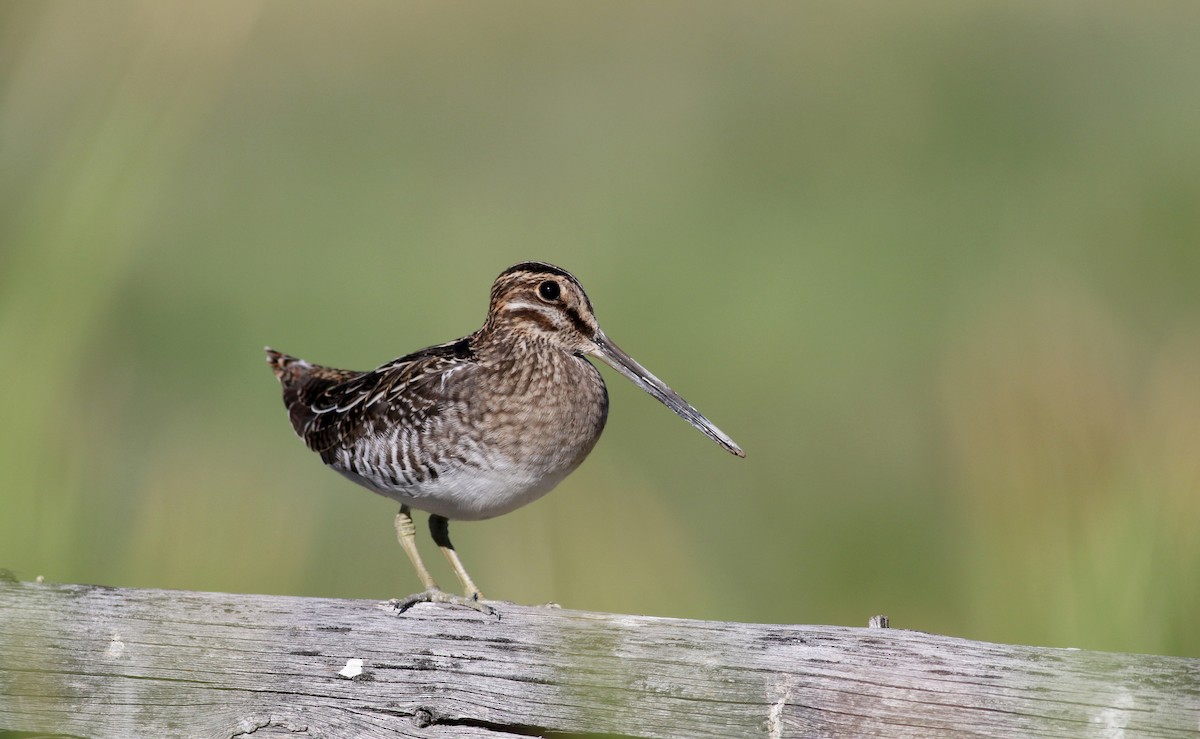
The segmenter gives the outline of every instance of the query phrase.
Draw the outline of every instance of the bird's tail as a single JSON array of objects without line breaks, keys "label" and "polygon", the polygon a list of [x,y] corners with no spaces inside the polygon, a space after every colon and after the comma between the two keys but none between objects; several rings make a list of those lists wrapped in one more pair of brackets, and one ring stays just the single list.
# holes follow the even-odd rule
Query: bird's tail
[{"label": "bird's tail", "polygon": [[284,403],[288,410],[290,420],[297,434],[311,444],[306,434],[309,426],[318,413],[314,408],[314,404],[323,405],[322,396],[328,389],[363,374],[356,371],[332,368],[314,364],[302,359],[273,350],[267,346],[265,350],[268,363],[282,386]]},{"label": "bird's tail", "polygon": [[303,378],[313,366],[306,361],[293,356],[276,351],[269,347],[265,347],[267,361],[275,375],[285,386],[293,383]]}]

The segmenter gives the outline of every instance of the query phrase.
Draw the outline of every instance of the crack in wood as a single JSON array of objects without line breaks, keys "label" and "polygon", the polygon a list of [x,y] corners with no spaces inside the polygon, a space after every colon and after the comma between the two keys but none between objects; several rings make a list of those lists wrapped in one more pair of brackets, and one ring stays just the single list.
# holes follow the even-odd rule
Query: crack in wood
[{"label": "crack in wood", "polygon": [[645,739],[638,736],[625,734],[601,733],[590,731],[565,731],[537,725],[495,721],[463,716],[452,717],[441,714],[435,709],[423,706],[410,711],[366,706],[361,709],[368,712],[408,718],[415,728],[422,729],[433,726],[475,728],[506,735],[525,737],[537,737],[545,739]]},{"label": "crack in wood", "polygon": [[[543,726],[498,722],[466,717],[451,718],[445,717],[438,717],[429,712],[430,723],[423,726],[413,722],[421,728],[432,725],[474,728],[522,737],[538,737],[546,739],[644,739],[641,737],[624,734],[603,734],[592,732],[555,731]],[[419,714],[427,709],[418,709]]]},{"label": "crack in wood", "polygon": [[252,736],[257,732],[264,729],[280,729],[293,734],[308,734],[309,726],[293,724],[276,717],[266,719],[254,720],[245,720],[242,725],[249,728],[230,734],[229,739],[238,739],[238,737]]}]

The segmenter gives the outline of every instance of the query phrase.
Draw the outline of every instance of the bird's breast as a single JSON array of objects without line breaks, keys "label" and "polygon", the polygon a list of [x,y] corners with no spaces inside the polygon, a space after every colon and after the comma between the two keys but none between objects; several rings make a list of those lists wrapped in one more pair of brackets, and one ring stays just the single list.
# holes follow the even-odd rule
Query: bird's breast
[{"label": "bird's breast", "polygon": [[485,507],[496,510],[489,515],[499,515],[534,500],[548,492],[579,466],[594,447],[605,425],[608,407],[607,391],[599,372],[585,358],[564,354],[522,364],[519,370],[506,373],[494,383],[501,392],[479,394],[469,405],[476,409],[471,415],[482,462],[474,471],[463,470],[462,486],[479,489],[477,495]]}]

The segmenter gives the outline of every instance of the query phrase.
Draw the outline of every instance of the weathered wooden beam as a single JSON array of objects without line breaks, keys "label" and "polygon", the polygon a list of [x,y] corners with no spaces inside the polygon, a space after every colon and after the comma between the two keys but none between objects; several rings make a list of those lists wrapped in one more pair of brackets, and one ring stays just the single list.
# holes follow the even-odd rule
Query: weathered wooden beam
[{"label": "weathered wooden beam", "polygon": [[499,619],[461,608],[419,605],[399,616],[385,602],[0,582],[0,735],[107,737],[473,737],[586,735],[676,737],[804,736],[1193,737],[1200,735],[1200,660],[982,643],[904,630],[707,622],[501,605]]}]

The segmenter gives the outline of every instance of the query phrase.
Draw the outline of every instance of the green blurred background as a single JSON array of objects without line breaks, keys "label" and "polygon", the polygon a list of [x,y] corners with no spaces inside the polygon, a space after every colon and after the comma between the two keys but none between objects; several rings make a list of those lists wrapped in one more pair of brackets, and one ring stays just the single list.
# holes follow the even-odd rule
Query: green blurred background
[{"label": "green blurred background", "polygon": [[[606,332],[739,441],[749,456],[737,461],[611,371],[609,431],[585,465],[548,498],[498,520],[454,526],[456,545],[488,596],[588,609],[733,620],[863,625],[872,613],[890,614],[894,625],[987,640],[1200,656],[1200,94],[1200,3],[902,3],[898,4],[498,3],[3,3],[0,21],[0,564],[22,577],[108,585],[373,598],[397,597],[418,587],[392,533],[393,504],[327,472],[293,435],[261,349],[265,343],[320,363],[367,369],[403,353],[466,334],[482,323],[491,279],[512,262],[540,258],[568,268],[586,285]],[[422,532],[425,555],[445,586],[455,581]]]}]

